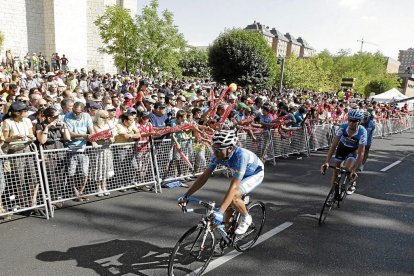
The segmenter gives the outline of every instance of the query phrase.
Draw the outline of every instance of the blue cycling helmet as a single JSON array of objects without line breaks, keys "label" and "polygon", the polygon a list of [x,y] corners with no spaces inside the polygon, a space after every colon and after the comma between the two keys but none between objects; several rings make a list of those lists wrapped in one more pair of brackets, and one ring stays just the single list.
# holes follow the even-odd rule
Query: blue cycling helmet
[{"label": "blue cycling helmet", "polygon": [[364,114],[364,121],[367,121],[369,118],[370,120],[371,114],[369,111],[365,111]]},{"label": "blue cycling helmet", "polygon": [[348,112],[348,118],[349,120],[353,120],[362,121],[364,117],[364,113],[362,110],[354,109],[353,109]]}]

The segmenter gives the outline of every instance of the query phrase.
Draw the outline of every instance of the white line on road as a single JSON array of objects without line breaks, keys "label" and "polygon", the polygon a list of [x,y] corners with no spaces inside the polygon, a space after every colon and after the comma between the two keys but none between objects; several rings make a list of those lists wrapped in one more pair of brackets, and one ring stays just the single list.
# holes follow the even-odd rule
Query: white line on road
[{"label": "white line on road", "polygon": [[397,165],[402,162],[399,160],[395,162],[380,170],[382,172],[384,172]]},{"label": "white line on road", "polygon": [[401,158],[397,161],[380,170],[382,172],[384,172],[397,165],[403,161],[403,160],[409,156],[413,155],[414,153],[409,153],[411,154],[408,154],[405,156]]},{"label": "white line on road", "polygon": [[[235,250],[233,250],[227,254],[219,258],[218,258],[211,262],[207,268],[204,273],[206,273],[214,269],[232,259],[243,253]],[[253,247],[259,244],[273,236],[277,234],[294,224],[291,222],[286,222],[261,235]],[[188,274],[188,275],[192,276],[197,274],[199,270],[200,269],[198,269]]]}]

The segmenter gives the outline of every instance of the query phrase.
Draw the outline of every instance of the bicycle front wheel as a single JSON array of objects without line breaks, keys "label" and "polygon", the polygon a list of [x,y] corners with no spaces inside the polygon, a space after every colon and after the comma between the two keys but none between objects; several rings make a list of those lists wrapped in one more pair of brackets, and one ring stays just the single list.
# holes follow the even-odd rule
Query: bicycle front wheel
[{"label": "bicycle front wheel", "polygon": [[331,189],[327,196],[321,211],[320,213],[319,222],[319,226],[321,226],[325,221],[330,211],[334,205],[336,201],[335,190],[336,187],[335,186],[331,188]]},{"label": "bicycle front wheel", "polygon": [[259,237],[262,231],[266,218],[266,211],[265,206],[263,202],[258,201],[250,203],[247,207],[248,212],[252,217],[252,223],[249,227],[245,234],[240,235],[236,236],[234,242],[234,246],[236,250],[242,252],[246,251],[252,247],[255,243]]},{"label": "bicycle front wheel", "polygon": [[215,239],[212,232],[202,225],[196,225],[187,231],[179,240],[172,251],[169,262],[168,271],[168,276],[188,275],[186,274],[195,273],[191,275],[201,275],[208,265],[214,253]]}]

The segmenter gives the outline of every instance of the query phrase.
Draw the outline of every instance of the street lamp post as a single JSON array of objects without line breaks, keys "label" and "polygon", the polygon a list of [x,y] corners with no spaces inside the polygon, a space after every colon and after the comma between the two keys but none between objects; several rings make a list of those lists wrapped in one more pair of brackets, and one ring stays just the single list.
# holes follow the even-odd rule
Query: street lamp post
[{"label": "street lamp post", "polygon": [[277,62],[279,64],[281,64],[280,78],[279,89],[279,93],[283,92],[282,91],[283,83],[284,71],[284,67],[285,59],[283,57],[279,56]]}]

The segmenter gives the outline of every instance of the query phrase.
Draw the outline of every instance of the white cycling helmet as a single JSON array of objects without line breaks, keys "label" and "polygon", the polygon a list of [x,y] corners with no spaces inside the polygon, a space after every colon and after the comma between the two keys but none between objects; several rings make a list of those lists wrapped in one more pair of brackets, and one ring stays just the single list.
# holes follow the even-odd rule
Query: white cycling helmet
[{"label": "white cycling helmet", "polygon": [[235,146],[237,142],[237,136],[234,130],[220,130],[213,135],[212,140],[213,144],[219,144],[220,146],[220,148],[226,148],[230,146]]}]

